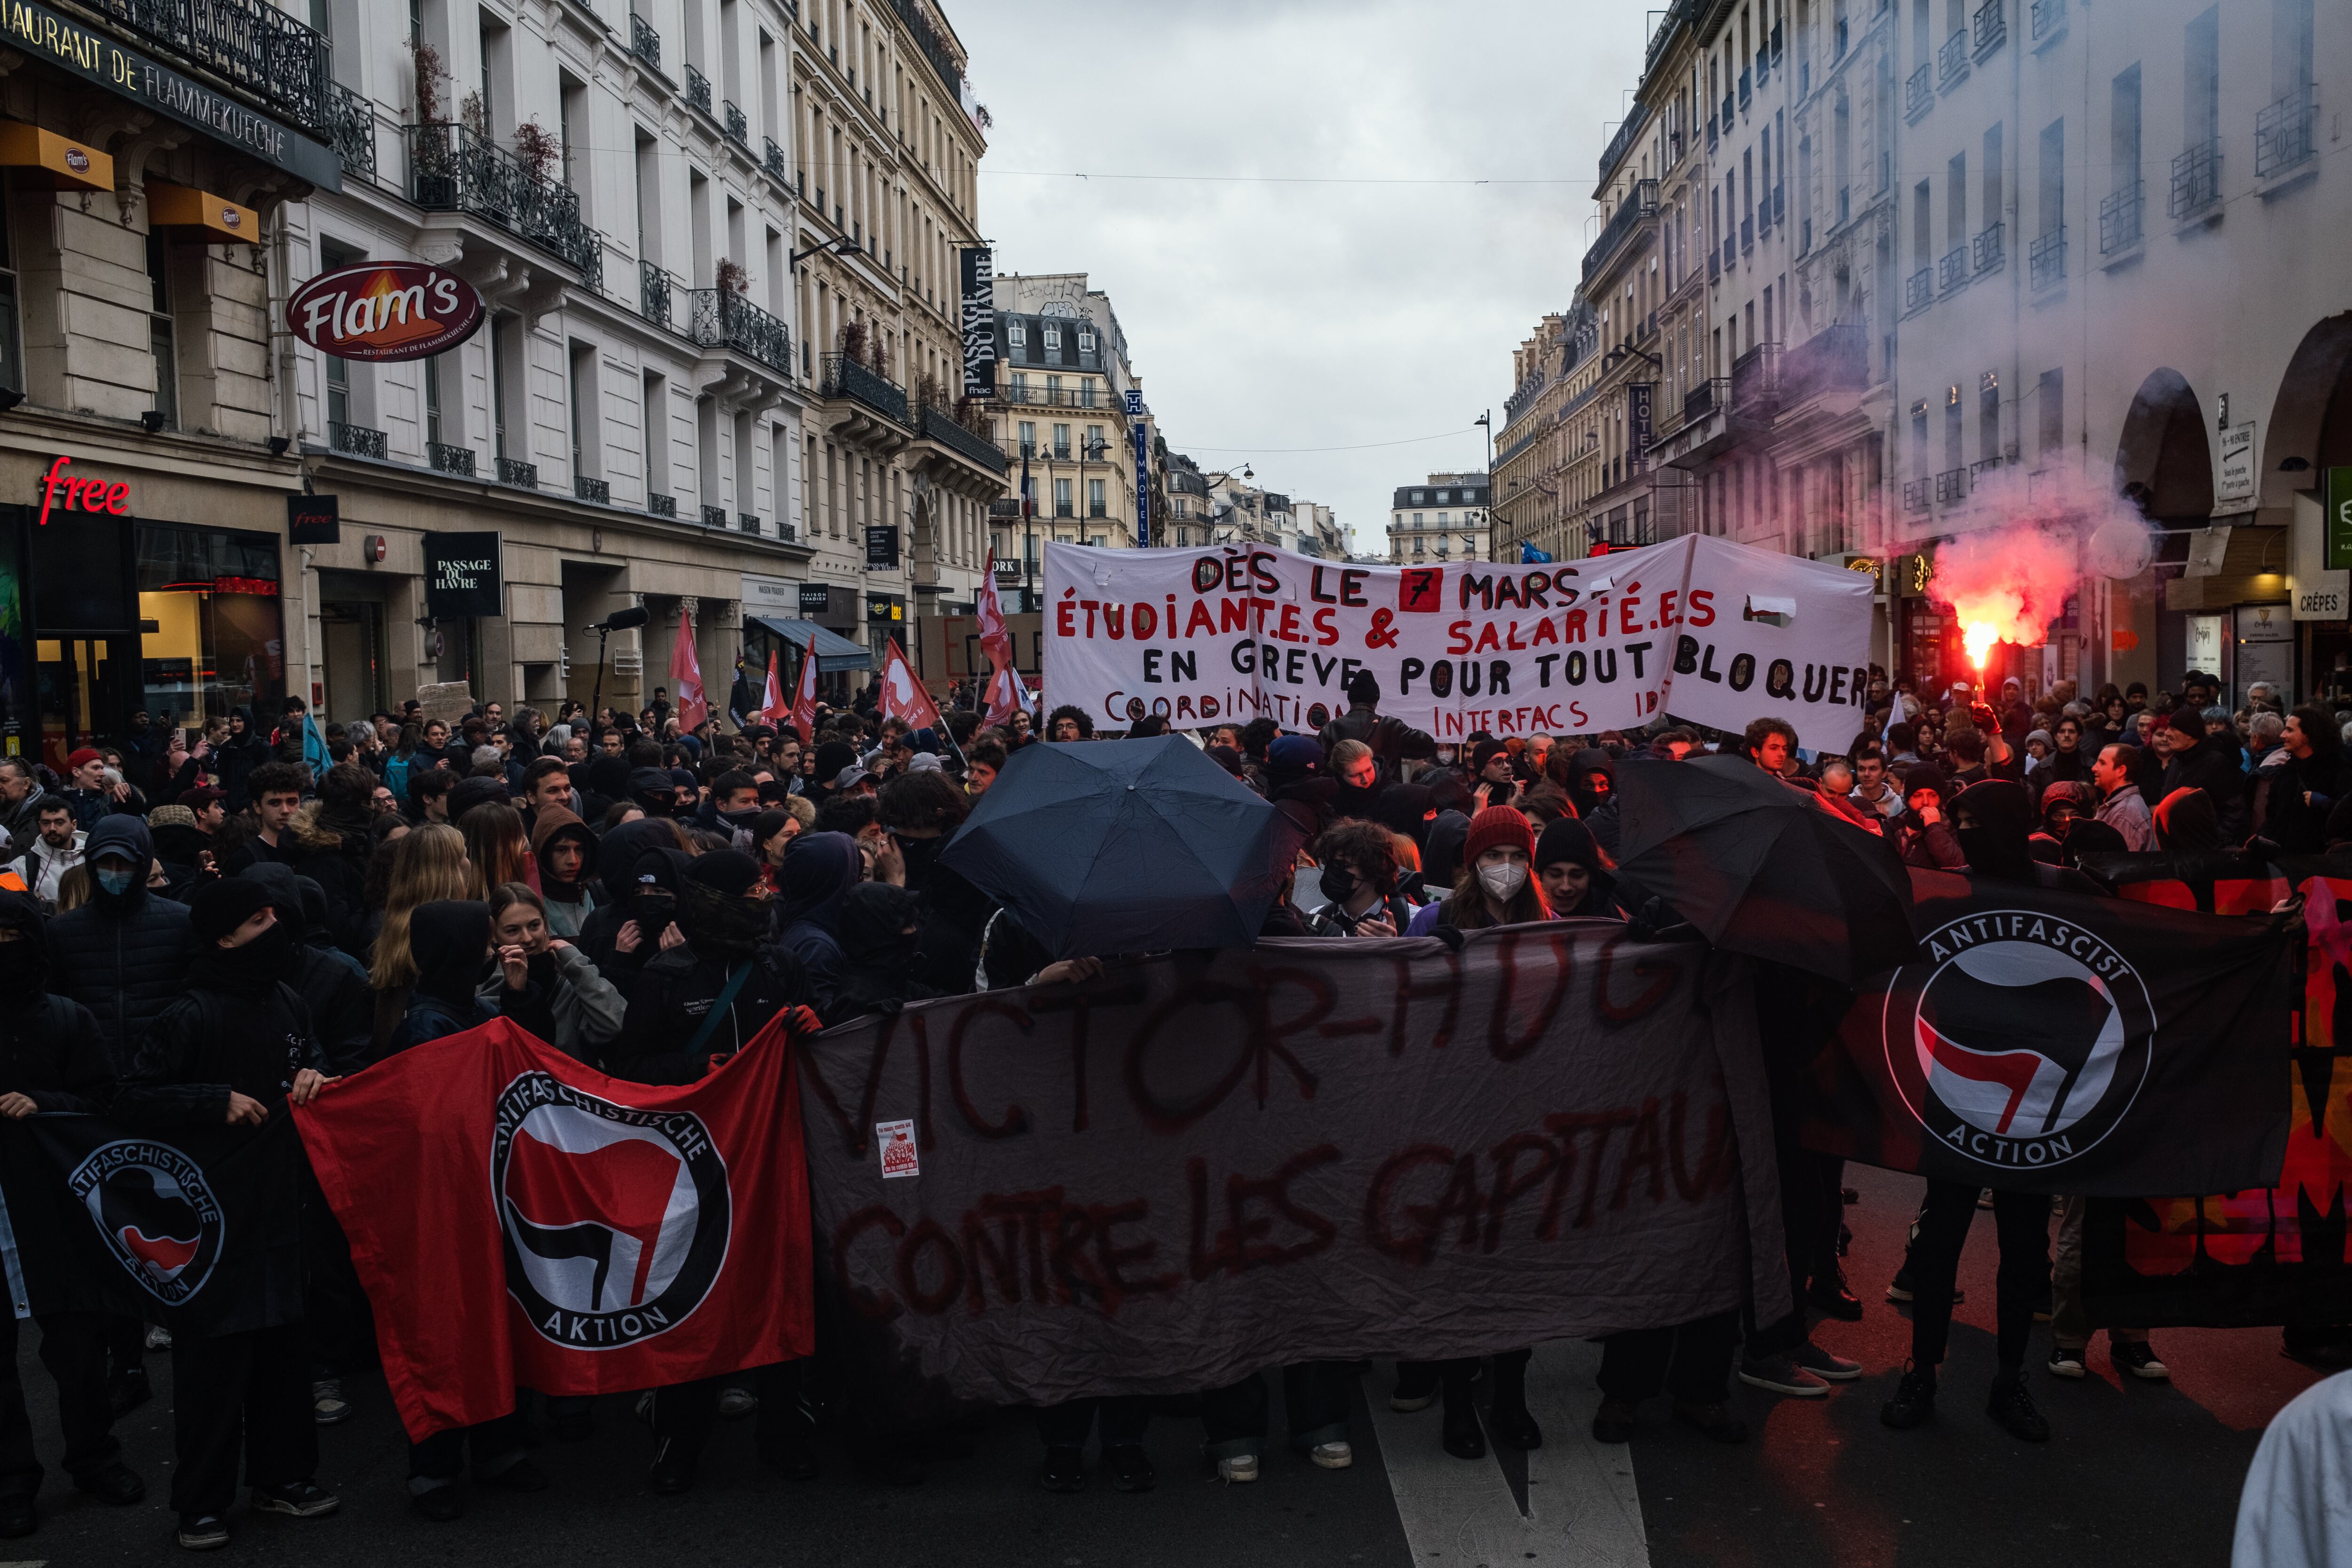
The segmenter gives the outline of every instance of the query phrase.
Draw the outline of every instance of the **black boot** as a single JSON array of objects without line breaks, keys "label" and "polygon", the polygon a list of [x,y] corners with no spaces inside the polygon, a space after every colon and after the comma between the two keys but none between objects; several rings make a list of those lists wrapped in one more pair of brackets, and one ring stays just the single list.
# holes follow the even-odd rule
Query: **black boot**
[{"label": "black boot", "polygon": [[1526,1451],[1542,1447],[1542,1431],[1527,1408],[1524,1388],[1526,1370],[1531,1359],[1531,1350],[1498,1354],[1494,1358],[1495,1391],[1487,1420],[1496,1443]]},{"label": "black boot", "polygon": [[1881,1418],[1884,1424],[1898,1429],[1915,1428],[1933,1416],[1936,1390],[1936,1376],[1933,1367],[1908,1362],[1894,1397],[1882,1406]]},{"label": "black boot", "polygon": [[1475,1405],[1467,1364],[1450,1363],[1445,1365],[1442,1377],[1443,1410],[1442,1443],[1446,1452],[1457,1458],[1473,1460],[1484,1458],[1488,1450]]},{"label": "black boot", "polygon": [[2047,1442],[2052,1433],[2048,1423],[2032,1398],[2021,1368],[2004,1368],[1995,1376],[1989,1397],[1987,1412],[2016,1438],[2031,1442]]}]

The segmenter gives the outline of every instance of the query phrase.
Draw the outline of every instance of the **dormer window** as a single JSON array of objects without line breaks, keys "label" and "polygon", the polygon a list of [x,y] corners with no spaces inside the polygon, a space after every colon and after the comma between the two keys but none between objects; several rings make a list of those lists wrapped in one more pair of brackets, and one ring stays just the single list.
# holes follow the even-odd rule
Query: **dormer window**
[{"label": "dormer window", "polygon": [[1057,327],[1048,325],[1042,327],[1043,348],[1047,354],[1057,354],[1061,348],[1061,332]]},{"label": "dormer window", "polygon": [[1026,331],[1025,323],[1017,319],[1011,319],[1007,324],[1008,342],[1012,347],[1018,348],[1024,346],[1026,341]]},{"label": "dormer window", "polygon": [[1090,354],[1097,351],[1097,335],[1091,329],[1081,329],[1078,335],[1078,348],[1080,352]]}]

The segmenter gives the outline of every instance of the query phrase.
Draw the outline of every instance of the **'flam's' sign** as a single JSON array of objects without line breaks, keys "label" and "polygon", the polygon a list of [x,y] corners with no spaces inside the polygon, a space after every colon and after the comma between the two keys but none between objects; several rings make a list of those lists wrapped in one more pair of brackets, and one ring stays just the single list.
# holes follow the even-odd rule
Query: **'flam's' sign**
[{"label": "'flam's' sign", "polygon": [[393,361],[424,359],[458,346],[473,335],[485,319],[485,303],[472,285],[439,267],[407,262],[378,262],[341,268],[312,278],[293,293],[287,304],[287,327],[300,340],[326,354],[352,361]]}]

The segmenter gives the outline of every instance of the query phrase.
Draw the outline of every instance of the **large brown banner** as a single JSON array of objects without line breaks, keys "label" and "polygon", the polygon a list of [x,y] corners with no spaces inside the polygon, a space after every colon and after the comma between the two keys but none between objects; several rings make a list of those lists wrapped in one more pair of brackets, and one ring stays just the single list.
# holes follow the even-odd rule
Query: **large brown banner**
[{"label": "large brown banner", "polygon": [[1755,1297],[1766,1321],[1789,1310],[1769,1123],[1745,967],[1693,944],[1636,942],[1614,923],[1568,921],[1472,933],[1458,954],[1436,939],[1267,941],[1254,948],[1112,961],[1098,980],[929,1002],[798,1043],[819,1272],[829,1282],[835,1330],[872,1396],[897,1410],[1203,1390],[1272,1365],[1364,1356],[1456,1357],[1700,1318]]}]

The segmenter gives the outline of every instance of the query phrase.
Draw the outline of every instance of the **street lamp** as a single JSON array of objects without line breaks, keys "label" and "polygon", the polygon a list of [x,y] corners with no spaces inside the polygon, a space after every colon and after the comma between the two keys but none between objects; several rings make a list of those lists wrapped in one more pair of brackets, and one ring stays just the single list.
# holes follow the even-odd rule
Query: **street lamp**
[{"label": "street lamp", "polygon": [[793,253],[788,259],[787,271],[795,269],[802,261],[816,255],[829,253],[846,255],[856,253],[859,248],[856,242],[845,235],[838,235],[816,245]]}]

